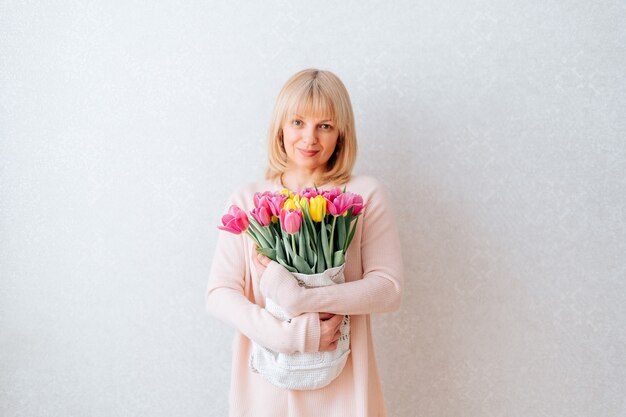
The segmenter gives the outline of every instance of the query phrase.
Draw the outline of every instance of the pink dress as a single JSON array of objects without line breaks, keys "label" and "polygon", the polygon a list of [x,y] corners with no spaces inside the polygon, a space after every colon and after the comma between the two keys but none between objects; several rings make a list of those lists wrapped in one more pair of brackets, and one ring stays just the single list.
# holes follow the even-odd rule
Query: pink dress
[{"label": "pink dress", "polygon": [[[247,234],[236,235],[220,230],[209,277],[206,295],[206,306],[209,314],[233,326],[236,331],[233,343],[232,369],[229,399],[231,417],[386,417],[382,388],[377,368],[371,330],[370,314],[395,311],[400,308],[403,285],[403,267],[400,242],[393,209],[387,189],[372,176],[355,176],[345,185],[346,190],[362,196],[365,204],[369,204],[359,219],[353,240],[346,254],[345,283],[327,287],[311,288],[300,287],[288,271],[276,262],[271,262],[263,274],[260,285],[252,258],[255,244]],[[313,352],[318,350],[320,333],[319,312],[351,315],[350,354],[342,373],[326,387],[308,391],[285,390],[272,385],[249,367],[251,339],[277,352]],[[254,192],[275,191],[283,188],[280,183],[265,180],[246,184],[230,196],[223,213],[234,203],[248,213],[253,207]],[[276,319],[264,309],[266,295],[281,305],[289,305],[300,314],[288,323]],[[330,189],[330,185],[317,188]]]}]

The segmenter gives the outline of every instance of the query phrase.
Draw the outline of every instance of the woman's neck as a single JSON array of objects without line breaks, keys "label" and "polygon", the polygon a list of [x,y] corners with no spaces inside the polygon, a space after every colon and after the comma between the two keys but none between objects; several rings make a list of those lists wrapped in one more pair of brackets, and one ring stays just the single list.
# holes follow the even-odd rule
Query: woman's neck
[{"label": "woman's neck", "polygon": [[301,190],[305,188],[317,186],[318,187],[325,186],[329,184],[322,184],[318,183],[318,179],[310,174],[306,174],[293,172],[283,172],[280,177],[280,182],[283,187],[287,188],[291,191]]}]

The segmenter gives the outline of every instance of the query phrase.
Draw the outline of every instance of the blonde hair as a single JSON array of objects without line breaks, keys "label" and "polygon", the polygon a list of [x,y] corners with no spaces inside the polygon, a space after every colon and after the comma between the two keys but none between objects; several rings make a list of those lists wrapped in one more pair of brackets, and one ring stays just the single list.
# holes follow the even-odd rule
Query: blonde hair
[{"label": "blonde hair", "polygon": [[271,117],[268,133],[268,164],[265,174],[266,179],[274,181],[280,177],[287,166],[288,159],[284,148],[282,127],[288,116],[294,114],[309,115],[313,117],[329,117],[334,121],[339,132],[337,143],[333,154],[328,161],[326,171],[317,179],[318,185],[333,183],[337,185],[345,184],[350,179],[352,170],[356,162],[357,146],[354,117],[351,103],[347,89],[339,78],[329,71],[311,68],[299,71],[288,80],[282,88],[277,98]]}]

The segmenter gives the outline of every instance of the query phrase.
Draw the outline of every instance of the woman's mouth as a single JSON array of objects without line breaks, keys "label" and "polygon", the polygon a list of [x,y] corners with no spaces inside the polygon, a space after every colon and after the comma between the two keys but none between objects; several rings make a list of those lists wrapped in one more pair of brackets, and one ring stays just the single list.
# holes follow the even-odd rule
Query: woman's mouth
[{"label": "woman's mouth", "polygon": [[298,149],[303,156],[310,157],[314,156],[320,151],[307,151],[300,149]]}]

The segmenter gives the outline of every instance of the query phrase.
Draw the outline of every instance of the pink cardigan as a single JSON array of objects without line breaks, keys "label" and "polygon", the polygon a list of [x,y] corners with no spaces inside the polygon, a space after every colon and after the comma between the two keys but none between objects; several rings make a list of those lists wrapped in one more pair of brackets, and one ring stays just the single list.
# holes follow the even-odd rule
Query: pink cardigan
[{"label": "pink cardigan", "polygon": [[[209,314],[233,326],[236,330],[233,346],[232,370],[229,397],[231,417],[386,417],[382,388],[377,368],[371,330],[370,314],[395,311],[400,308],[403,285],[403,267],[400,242],[393,209],[388,192],[381,183],[371,176],[352,176],[345,190],[361,195],[368,206],[358,221],[354,237],[346,255],[345,283],[328,287],[312,288],[300,287],[287,270],[276,262],[271,262],[259,281],[252,259],[255,244],[247,234],[236,235],[223,231],[218,231],[218,239],[210,271],[206,296],[206,306]],[[318,350],[320,333],[318,312],[327,312],[351,316],[351,352],[340,376],[327,386],[317,390],[306,391],[286,390],[275,387],[250,369],[248,363],[251,346],[250,339],[278,352],[312,352]],[[261,181],[247,184],[231,195],[223,210],[224,214],[232,203],[249,213],[253,205],[254,192],[281,190],[280,182]],[[282,322],[271,315],[264,309],[266,295],[289,311],[299,315],[289,322]]]}]

